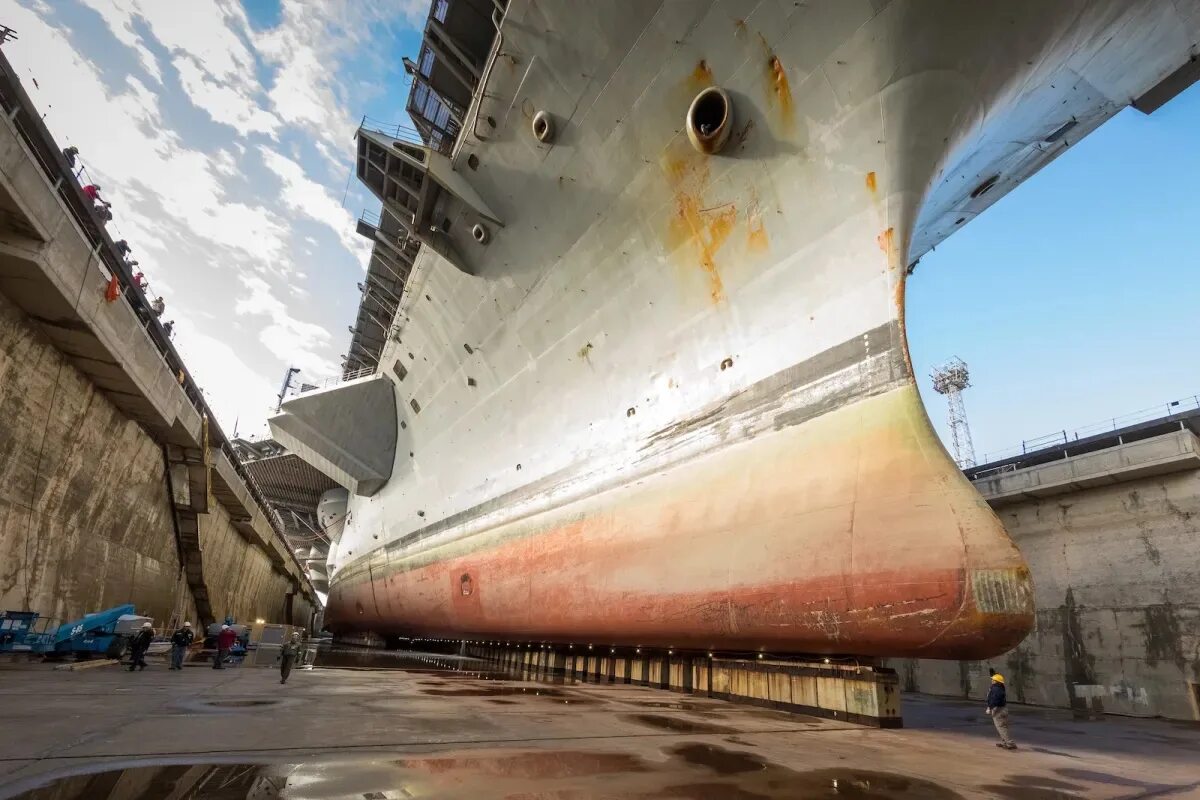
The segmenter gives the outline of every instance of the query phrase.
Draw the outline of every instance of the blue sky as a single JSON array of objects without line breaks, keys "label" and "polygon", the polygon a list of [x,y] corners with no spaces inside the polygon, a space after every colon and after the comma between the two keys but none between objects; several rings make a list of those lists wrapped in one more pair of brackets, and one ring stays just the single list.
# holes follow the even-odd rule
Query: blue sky
[{"label": "blue sky", "polygon": [[1195,358],[1200,297],[1200,256],[1196,255],[1200,219],[1200,91],[1195,86],[1150,117],[1128,108],[1001,200],[922,259],[907,288],[907,327],[913,361],[929,413],[945,440],[946,401],[932,391],[928,377],[931,366],[957,354],[969,364],[974,385],[963,396],[978,458],[1053,431],[1073,428],[1200,393],[1200,369]]},{"label": "blue sky", "polygon": [[[358,298],[356,289],[370,246],[352,232],[359,211],[379,206],[351,176],[354,130],[362,115],[400,123],[408,88],[399,57],[416,53],[428,0],[349,3],[338,0],[54,0],[0,0],[0,20],[21,36],[4,47],[60,143],[78,145],[90,175],[114,204],[114,229],[132,243],[155,291],[164,295],[180,348],[227,429],[240,420],[243,434],[261,430],[284,370],[299,365],[303,381],[336,375]],[[1074,427],[1200,392],[1200,378],[1190,356],[1200,289],[1192,231],[1200,217],[1199,93],[1194,88],[1149,118],[1128,109],[925,256],[909,284],[907,329],[920,384],[935,425],[944,433],[945,406],[926,378],[932,365],[956,354],[970,363],[975,384],[964,397],[979,458],[1051,431]]]},{"label": "blue sky", "polygon": [[4,49],[60,144],[78,146],[88,179],[100,185],[114,212],[113,233],[129,240],[154,292],[164,297],[180,349],[226,429],[240,423],[242,433],[261,432],[285,368],[300,366],[302,380],[315,381],[338,374],[370,244],[354,233],[354,220],[363,208],[379,206],[351,177],[354,155],[353,134],[362,115],[399,121],[408,89],[399,56],[416,49],[428,6],[426,0],[349,3],[333,0],[190,0],[181,3],[141,0],[0,0],[0,19],[19,33]]}]

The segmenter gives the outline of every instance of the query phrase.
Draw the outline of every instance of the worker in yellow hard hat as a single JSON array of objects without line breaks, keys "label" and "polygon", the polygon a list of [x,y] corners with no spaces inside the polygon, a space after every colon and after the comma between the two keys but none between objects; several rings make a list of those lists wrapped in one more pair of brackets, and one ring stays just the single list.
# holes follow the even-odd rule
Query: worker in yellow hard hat
[{"label": "worker in yellow hard hat", "polygon": [[987,697],[987,714],[990,715],[1001,740],[996,746],[1013,751],[1018,747],[1009,735],[1009,718],[1006,699],[1005,679],[1000,673],[992,672],[991,678],[992,682]]}]

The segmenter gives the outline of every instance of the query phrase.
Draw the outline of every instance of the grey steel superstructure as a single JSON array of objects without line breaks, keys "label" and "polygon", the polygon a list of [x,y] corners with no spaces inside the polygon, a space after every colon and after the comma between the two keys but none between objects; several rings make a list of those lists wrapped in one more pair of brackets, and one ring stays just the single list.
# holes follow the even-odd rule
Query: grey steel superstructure
[{"label": "grey steel superstructure", "polygon": [[[1189,83],[1199,20],[1194,2],[955,3],[951,2],[511,2],[506,8],[438,0],[415,74],[417,87],[460,86],[459,97],[416,117],[422,136],[365,127],[359,133],[359,176],[382,199],[383,223],[367,228],[403,285],[372,376],[292,400],[272,423],[276,437],[347,486],[351,494],[344,528],[330,554],[330,623],[345,628],[553,640],[954,657],[999,652],[1019,641],[1032,622],[1028,571],[1008,536],[938,444],[917,395],[904,338],[904,282],[919,256],[1128,103],[1152,107]],[[723,91],[716,116],[688,116],[694,100],[715,88]],[[721,126],[721,151],[699,146],[704,122]]]}]

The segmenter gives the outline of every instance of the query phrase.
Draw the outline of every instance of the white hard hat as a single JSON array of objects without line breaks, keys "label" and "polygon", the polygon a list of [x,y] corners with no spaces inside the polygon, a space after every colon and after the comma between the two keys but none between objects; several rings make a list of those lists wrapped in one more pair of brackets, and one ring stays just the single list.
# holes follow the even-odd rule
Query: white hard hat
[{"label": "white hard hat", "polygon": [[229,626],[225,624],[222,624],[221,629],[221,630],[225,630],[229,628]]},{"label": "white hard hat", "polygon": [[142,626],[144,628],[151,628],[153,627],[151,622],[144,622]]},{"label": "white hard hat", "polygon": [[183,623],[184,627],[191,627],[192,625],[190,621],[186,621]]}]

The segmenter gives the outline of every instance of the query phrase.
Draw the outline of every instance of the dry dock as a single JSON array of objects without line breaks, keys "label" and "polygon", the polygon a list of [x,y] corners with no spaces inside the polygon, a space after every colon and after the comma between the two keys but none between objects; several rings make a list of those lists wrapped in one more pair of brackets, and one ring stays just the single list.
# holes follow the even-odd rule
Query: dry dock
[{"label": "dry dock", "polygon": [[[244,668],[217,673],[200,664],[175,674],[156,664],[142,674],[110,668],[71,673],[28,667],[0,669],[0,701],[8,713],[0,737],[0,797],[10,797],[60,776],[79,776],[28,796],[43,798],[222,797],[523,798],[664,797],[697,798],[855,797],[860,798],[1200,798],[1200,728],[1193,724],[1113,717],[1081,721],[1062,711],[1013,706],[1014,727],[1022,749],[1011,753],[994,748],[995,735],[980,703],[906,696],[905,729],[869,728],[637,686],[516,681],[471,671],[477,664],[439,655],[416,659],[380,654],[319,657],[327,666],[297,673],[284,688],[273,670]],[[187,794],[182,787],[203,785],[214,794]]]}]

